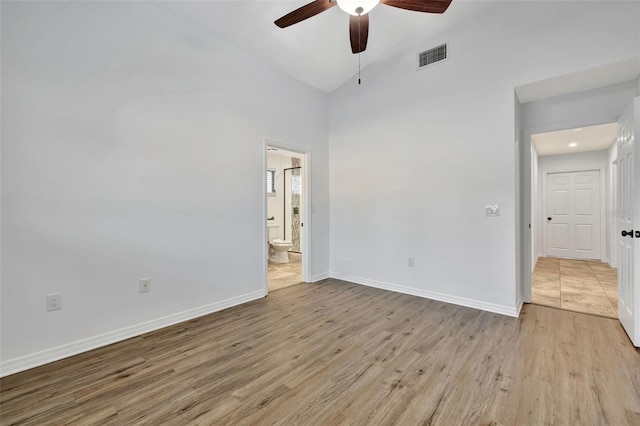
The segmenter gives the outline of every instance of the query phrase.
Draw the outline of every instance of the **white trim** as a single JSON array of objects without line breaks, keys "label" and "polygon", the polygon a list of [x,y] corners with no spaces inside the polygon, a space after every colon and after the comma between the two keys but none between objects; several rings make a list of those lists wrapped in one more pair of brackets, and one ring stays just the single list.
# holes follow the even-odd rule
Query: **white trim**
[{"label": "white trim", "polygon": [[519,298],[516,303],[517,318],[518,317],[519,317],[521,311],[523,307],[524,303],[522,299],[523,298]]},{"label": "white trim", "polygon": [[255,300],[265,296],[265,291],[259,290],[242,295],[170,315],[84,339],[16,358],[0,362],[0,377],[2,377],[52,362],[124,340],[202,316]]},{"label": "white trim", "polygon": [[339,279],[341,280],[376,288],[425,298],[467,307],[481,310],[512,317],[518,317],[519,311],[516,306],[512,307],[500,305],[451,295],[434,292],[380,281],[359,277],[343,275],[343,274],[331,272],[331,278]]},{"label": "white trim", "polygon": [[[274,190],[273,192],[268,192],[268,188],[266,194],[268,196],[274,196],[274,198],[277,194],[277,190],[275,187],[275,181],[276,177],[275,174],[276,170],[272,168],[267,168],[267,175],[268,175],[270,171],[272,174],[272,181],[273,185],[272,186]],[[268,183],[268,178],[267,181]]]},{"label": "white trim", "polygon": [[324,272],[326,273],[317,274],[312,276],[311,281],[313,283],[326,279],[331,278],[331,276],[329,272]]}]

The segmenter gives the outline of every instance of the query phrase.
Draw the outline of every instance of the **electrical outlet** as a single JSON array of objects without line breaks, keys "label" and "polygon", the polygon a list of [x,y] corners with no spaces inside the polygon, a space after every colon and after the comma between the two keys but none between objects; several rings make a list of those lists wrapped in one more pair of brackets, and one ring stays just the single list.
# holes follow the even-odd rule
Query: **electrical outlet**
[{"label": "electrical outlet", "polygon": [[498,204],[487,204],[485,207],[486,216],[491,217],[496,217],[500,215],[500,208]]},{"label": "electrical outlet", "polygon": [[47,295],[47,311],[51,311],[60,310],[62,309],[62,294],[60,293],[54,293],[56,294],[51,294]]},{"label": "electrical outlet", "polygon": [[139,292],[141,293],[150,292],[151,290],[151,279],[149,278],[143,278],[145,279],[141,279],[139,285]]},{"label": "electrical outlet", "polygon": [[408,257],[408,266],[410,267],[414,267],[414,257]]}]

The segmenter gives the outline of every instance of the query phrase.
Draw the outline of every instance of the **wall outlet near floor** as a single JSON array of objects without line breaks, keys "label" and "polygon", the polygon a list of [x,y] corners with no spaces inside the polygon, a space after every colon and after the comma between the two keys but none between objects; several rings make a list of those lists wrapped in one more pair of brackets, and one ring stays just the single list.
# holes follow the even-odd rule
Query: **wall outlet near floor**
[{"label": "wall outlet near floor", "polygon": [[151,279],[149,278],[143,278],[145,279],[141,279],[139,285],[139,292],[142,293],[150,292],[151,290]]},{"label": "wall outlet near floor", "polygon": [[62,294],[60,293],[54,293],[56,294],[51,294],[47,295],[47,311],[51,311],[60,310],[62,309]]},{"label": "wall outlet near floor", "polygon": [[414,267],[414,257],[408,257],[408,259],[407,263],[409,267]]}]

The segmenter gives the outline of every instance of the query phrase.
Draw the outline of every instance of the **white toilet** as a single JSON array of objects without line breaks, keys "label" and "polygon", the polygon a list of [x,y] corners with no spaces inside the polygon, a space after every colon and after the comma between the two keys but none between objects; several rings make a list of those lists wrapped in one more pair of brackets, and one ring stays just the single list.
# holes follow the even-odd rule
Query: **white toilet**
[{"label": "white toilet", "polygon": [[288,251],[292,246],[292,242],[280,239],[274,239],[269,242],[269,260],[278,263],[289,263]]}]

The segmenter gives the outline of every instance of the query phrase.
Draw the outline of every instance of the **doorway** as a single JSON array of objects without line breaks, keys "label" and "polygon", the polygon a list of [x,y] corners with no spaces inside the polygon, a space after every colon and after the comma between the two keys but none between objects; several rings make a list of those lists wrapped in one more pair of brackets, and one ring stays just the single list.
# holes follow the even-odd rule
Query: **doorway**
[{"label": "doorway", "polygon": [[[640,155],[630,156],[628,163],[634,165],[626,170],[621,166],[621,146],[626,145],[629,152],[637,152],[640,124],[640,107],[638,67],[637,62],[631,76],[612,79],[605,85],[591,86],[595,77],[602,71],[595,68],[522,85],[515,88],[515,142],[522,145],[516,158],[517,190],[521,191],[516,198],[516,268],[517,274],[516,307],[532,302],[532,283],[534,268],[542,255],[540,238],[543,218],[539,212],[541,202],[536,196],[541,180],[537,163],[540,154],[532,142],[532,136],[537,133],[580,128],[600,124],[617,124],[616,141],[612,146],[605,173],[608,188],[615,188],[606,197],[605,211],[601,214],[606,220],[602,227],[606,234],[605,245],[601,246],[601,257],[611,266],[617,268],[618,313],[617,317],[634,344],[640,347],[640,274],[632,272],[640,270],[640,258],[637,254],[635,244],[640,238],[640,231],[635,235],[640,226],[640,193],[637,189],[640,173]],[[613,70],[620,70],[622,62],[606,65]],[[625,204],[623,198],[629,199],[632,209],[621,208]],[[574,83],[568,90],[557,90],[568,82]],[[629,255],[622,259],[623,253],[634,253]],[[623,246],[628,248],[628,252],[623,251]]]},{"label": "doorway", "polygon": [[611,162],[618,127],[613,123],[600,125],[565,129],[551,132],[531,134],[531,216],[532,230],[530,236],[531,247],[530,302],[546,306],[606,317],[617,318],[617,270],[610,265],[609,232],[606,213],[614,207],[610,203],[615,190],[614,183],[610,178]]},{"label": "doorway", "polygon": [[265,249],[265,287],[266,293],[309,281],[308,277],[309,239],[309,220],[307,207],[310,193],[310,187],[308,168],[310,153],[269,141],[265,141],[265,169],[266,191],[264,209],[266,218],[265,231],[266,242]]}]

